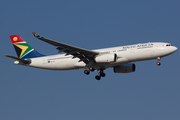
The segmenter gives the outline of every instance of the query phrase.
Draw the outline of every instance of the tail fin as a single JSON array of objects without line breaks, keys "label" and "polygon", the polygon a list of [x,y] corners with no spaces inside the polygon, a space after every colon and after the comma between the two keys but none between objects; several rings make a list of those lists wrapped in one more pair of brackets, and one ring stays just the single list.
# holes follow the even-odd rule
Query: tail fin
[{"label": "tail fin", "polygon": [[39,53],[34,49],[27,43],[26,44],[26,40],[25,42],[19,35],[11,35],[10,38],[16,51],[18,58],[23,59],[33,58],[38,57],[45,56]]}]

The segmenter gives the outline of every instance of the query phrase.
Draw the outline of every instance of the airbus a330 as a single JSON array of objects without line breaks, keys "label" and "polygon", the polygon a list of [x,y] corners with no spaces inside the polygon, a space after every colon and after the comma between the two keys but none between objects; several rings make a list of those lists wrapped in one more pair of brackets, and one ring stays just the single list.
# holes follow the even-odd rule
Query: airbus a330
[{"label": "airbus a330", "polygon": [[87,75],[89,75],[91,71],[99,71],[99,74],[94,77],[98,80],[99,80],[106,75],[103,71],[108,68],[113,68],[115,74],[116,73],[127,73],[134,72],[135,70],[135,64],[131,62],[148,60],[157,59],[157,65],[160,66],[161,64],[160,62],[161,58],[169,55],[173,53],[177,50],[177,47],[173,46],[169,43],[161,42],[151,42],[147,43],[130,45],[115,47],[100,49],[93,50],[89,50],[73,46],[52,40],[43,37],[33,32],[33,34],[35,37],[56,47],[56,48],[59,52],[63,52],[66,54],[60,54],[48,56],[44,55],[41,54],[34,49],[28,44],[18,35],[11,35],[10,38],[15,49],[18,57],[16,57],[8,55],[4,55],[4,56],[9,58],[15,60],[15,64],[21,65],[38,68],[44,69],[55,70],[66,70],[81,69],[85,69],[84,72]]}]

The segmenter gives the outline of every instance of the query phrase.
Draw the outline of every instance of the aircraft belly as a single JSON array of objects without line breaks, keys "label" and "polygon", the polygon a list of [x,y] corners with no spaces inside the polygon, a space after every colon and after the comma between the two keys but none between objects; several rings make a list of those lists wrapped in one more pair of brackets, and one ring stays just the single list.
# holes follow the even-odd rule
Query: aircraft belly
[{"label": "aircraft belly", "polygon": [[74,63],[77,61],[70,58],[63,59],[55,58],[52,59],[51,57],[51,59],[47,58],[34,58],[36,59],[32,59],[32,63],[28,66],[44,69],[57,70],[66,70],[77,69],[74,67]]},{"label": "aircraft belly", "polygon": [[76,60],[70,59],[66,59],[68,60],[65,59],[63,60],[59,60],[57,66],[55,67],[59,70],[67,70],[76,69],[74,66],[74,65],[76,62]]}]

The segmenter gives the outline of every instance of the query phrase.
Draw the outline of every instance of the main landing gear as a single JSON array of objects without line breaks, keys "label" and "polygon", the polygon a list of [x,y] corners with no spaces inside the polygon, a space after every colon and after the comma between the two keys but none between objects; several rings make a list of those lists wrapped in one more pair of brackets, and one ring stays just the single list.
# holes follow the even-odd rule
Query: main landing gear
[{"label": "main landing gear", "polygon": [[102,79],[101,78],[101,77],[105,77],[107,75],[103,72],[103,68],[101,71],[100,69],[99,75],[97,75],[94,77],[98,80]]},{"label": "main landing gear", "polygon": [[90,73],[90,71],[88,70],[84,70],[84,73],[87,75],[91,74]]},{"label": "main landing gear", "polygon": [[162,64],[160,62],[161,58],[159,57],[157,57],[158,62],[157,63],[158,67],[159,66]]},{"label": "main landing gear", "polygon": [[[103,72],[104,70],[105,69],[101,69],[98,76],[97,74],[95,77],[98,81],[99,79],[100,81],[101,77],[105,77],[107,75]],[[90,73],[90,71],[94,71],[93,67],[92,69],[86,70],[84,70],[84,73],[87,75],[91,74]]]}]

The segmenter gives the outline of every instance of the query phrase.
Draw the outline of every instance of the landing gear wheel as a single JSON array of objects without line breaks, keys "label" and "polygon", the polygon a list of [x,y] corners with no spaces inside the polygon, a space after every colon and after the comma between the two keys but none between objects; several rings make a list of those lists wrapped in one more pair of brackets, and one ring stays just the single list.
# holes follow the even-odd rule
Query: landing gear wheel
[{"label": "landing gear wheel", "polygon": [[161,58],[159,57],[157,57],[158,62],[157,63],[158,67],[159,66],[162,64],[160,62]]},{"label": "landing gear wheel", "polygon": [[159,62],[157,62],[157,65],[160,66],[162,64]]},{"label": "landing gear wheel", "polygon": [[83,72],[87,75],[89,75],[90,72],[87,70],[86,70]]},{"label": "landing gear wheel", "polygon": [[105,77],[107,75],[104,73],[100,73],[100,76]]},{"label": "landing gear wheel", "polygon": [[102,79],[101,78],[101,77],[97,75],[97,76],[94,77],[98,80]]},{"label": "landing gear wheel", "polygon": [[90,68],[89,70],[93,72],[94,70],[94,68]]}]

